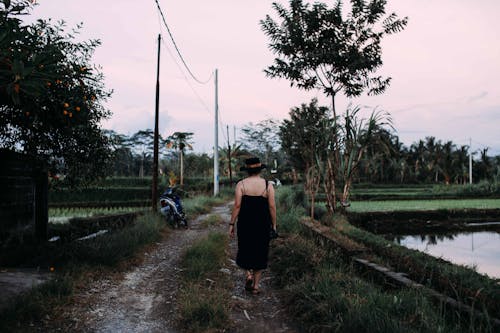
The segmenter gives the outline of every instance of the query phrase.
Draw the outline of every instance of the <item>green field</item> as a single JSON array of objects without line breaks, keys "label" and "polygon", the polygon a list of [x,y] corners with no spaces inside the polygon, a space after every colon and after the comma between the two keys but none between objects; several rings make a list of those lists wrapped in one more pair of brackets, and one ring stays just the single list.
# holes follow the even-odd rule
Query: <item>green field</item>
[{"label": "green field", "polygon": [[70,218],[77,217],[90,217],[100,215],[119,214],[124,213],[128,213],[143,210],[150,209],[147,207],[113,207],[107,208],[49,208],[49,223],[66,223]]},{"label": "green field", "polygon": [[387,211],[408,210],[428,210],[451,209],[464,209],[468,208],[483,209],[500,209],[500,199],[439,199],[435,200],[399,200],[377,201],[355,201],[351,202],[351,208],[350,206],[347,211],[358,212]]}]

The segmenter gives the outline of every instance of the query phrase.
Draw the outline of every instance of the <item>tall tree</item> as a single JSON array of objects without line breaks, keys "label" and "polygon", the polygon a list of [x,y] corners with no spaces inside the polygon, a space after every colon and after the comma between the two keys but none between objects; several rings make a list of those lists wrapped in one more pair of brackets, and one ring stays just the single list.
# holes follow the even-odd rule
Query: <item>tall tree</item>
[{"label": "tall tree", "polygon": [[329,109],[326,106],[318,106],[318,100],[313,98],[309,104],[302,103],[300,107],[294,107],[290,110],[289,115],[290,119],[283,120],[279,134],[283,150],[287,153],[295,166],[304,171],[315,165],[318,158],[318,154],[324,152],[327,148],[324,140],[323,121],[328,118]]},{"label": "tall tree", "polygon": [[225,175],[229,176],[230,180],[231,185],[233,181],[232,175],[237,169],[240,160],[248,155],[241,149],[242,145],[234,143],[232,146],[224,147],[219,147],[220,154],[219,157],[223,171]]},{"label": "tall tree", "polygon": [[111,92],[105,90],[102,72],[90,62],[94,51],[101,43],[97,40],[75,42],[74,33],[78,32],[80,25],[71,33],[66,33],[64,22],[54,24],[49,21],[39,20],[31,24],[24,24],[20,17],[29,14],[33,7],[32,1],[16,0],[0,0],[0,147],[24,152],[49,162],[51,172],[61,172],[67,175],[67,180],[73,184],[91,181],[98,177],[104,176],[110,153],[108,138],[104,135],[100,127],[100,121],[110,116],[110,112],[103,107],[102,103],[110,96]]},{"label": "tall tree", "polygon": [[184,152],[186,148],[192,150],[191,139],[194,133],[188,132],[175,132],[166,139],[166,144],[167,148],[173,148],[179,150],[180,158],[180,185],[183,186],[184,182],[183,183],[184,177]]},{"label": "tall tree", "polygon": [[264,163],[270,165],[273,155],[280,148],[279,133],[279,123],[277,120],[269,118],[254,124],[252,122],[242,127],[241,131],[243,132],[242,147],[257,155],[262,155],[264,158]]},{"label": "tall tree", "polygon": [[365,90],[374,95],[383,93],[390,83],[391,77],[385,78],[375,73],[382,65],[380,40],[386,35],[395,33],[404,29],[407,23],[407,18],[399,19],[395,12],[385,16],[386,0],[351,0],[351,10],[346,16],[343,12],[343,1],[336,1],[332,8],[321,2],[316,2],[311,5],[301,0],[290,0],[288,9],[274,1],[273,7],[278,17],[277,22],[268,14],[265,19],[260,21],[261,27],[270,40],[269,47],[276,56],[273,64],[264,71],[270,78],[287,78],[291,85],[307,90],[312,89],[321,89],[326,95],[331,97],[334,116],[336,118],[335,97],[340,91],[350,98],[358,96]]},{"label": "tall tree", "polygon": [[130,139],[130,142],[136,155],[140,156],[140,165],[139,169],[138,176],[142,178],[146,175],[146,170],[149,170],[149,165],[152,165],[152,158],[154,139],[154,132],[150,128],[145,130],[140,130],[132,135]]}]

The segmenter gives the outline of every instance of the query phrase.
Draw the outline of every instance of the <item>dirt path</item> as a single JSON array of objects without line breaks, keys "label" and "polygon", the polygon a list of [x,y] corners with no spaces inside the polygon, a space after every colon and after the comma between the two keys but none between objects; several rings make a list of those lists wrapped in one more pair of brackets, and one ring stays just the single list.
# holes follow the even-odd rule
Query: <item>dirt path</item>
[{"label": "dirt path", "polygon": [[233,332],[258,333],[270,332],[277,333],[287,333],[298,332],[298,330],[293,329],[290,324],[290,320],[286,314],[284,306],[280,300],[278,291],[273,288],[272,283],[273,275],[270,270],[264,271],[259,288],[261,292],[259,295],[255,296],[245,291],[243,287],[246,274],[244,270],[238,268],[234,260],[237,252],[237,242],[235,238],[230,244],[230,251],[231,253],[229,261],[231,268],[233,284],[231,320],[233,324]]},{"label": "dirt path", "polygon": [[[230,205],[224,205],[214,208],[210,214],[202,215],[192,222],[188,230],[174,230],[152,250],[145,254],[143,262],[129,271],[118,277],[112,277],[93,282],[89,287],[75,295],[73,304],[62,313],[64,323],[56,328],[48,326],[49,330],[80,332],[175,332],[176,300],[179,281],[179,263],[182,252],[196,240],[211,231],[226,232],[230,215]],[[231,320],[233,324],[228,332],[295,332],[288,327],[286,318],[275,291],[270,286],[271,276],[268,272],[264,274],[261,287],[262,293],[258,296],[247,295],[242,287],[244,272],[236,267],[234,260],[236,252],[236,240],[232,240],[230,247],[230,258],[228,258],[227,267],[231,273],[233,283]],[[204,227],[202,223],[211,214],[219,214],[224,222],[216,226]]]}]

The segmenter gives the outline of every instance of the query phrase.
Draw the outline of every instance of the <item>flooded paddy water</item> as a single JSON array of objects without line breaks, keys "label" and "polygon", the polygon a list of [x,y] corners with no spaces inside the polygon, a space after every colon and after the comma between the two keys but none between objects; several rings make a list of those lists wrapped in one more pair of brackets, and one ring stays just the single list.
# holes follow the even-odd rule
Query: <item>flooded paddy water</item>
[{"label": "flooded paddy water", "polygon": [[474,268],[478,273],[486,274],[492,278],[496,279],[500,279],[500,222],[487,222],[485,223],[479,223],[463,224],[463,226],[468,226],[471,230],[465,230],[441,232],[434,232],[424,231],[418,234],[413,233],[385,234],[385,238],[408,248],[419,250],[435,257],[439,257],[459,265],[464,265]]}]

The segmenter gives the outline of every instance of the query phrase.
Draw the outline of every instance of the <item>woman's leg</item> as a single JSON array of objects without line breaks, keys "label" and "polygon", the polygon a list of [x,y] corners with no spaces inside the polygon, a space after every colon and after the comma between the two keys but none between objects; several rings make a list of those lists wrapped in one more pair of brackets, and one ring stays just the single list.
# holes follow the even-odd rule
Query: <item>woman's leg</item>
[{"label": "woman's leg", "polygon": [[253,289],[254,278],[252,270],[247,270],[246,272],[245,289],[245,290],[250,291]]},{"label": "woman's leg", "polygon": [[259,289],[259,285],[262,273],[263,270],[255,270],[254,273],[254,290],[258,290]]}]

